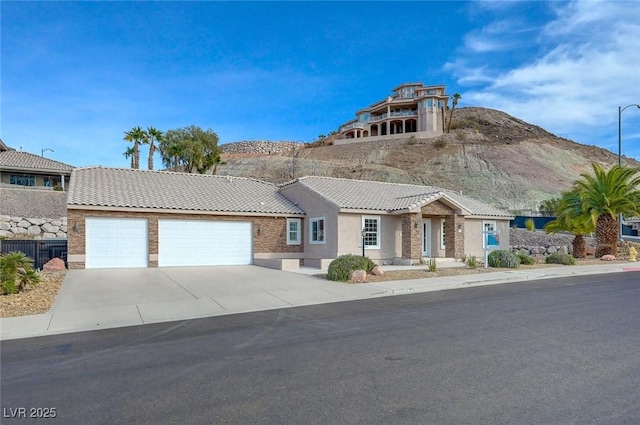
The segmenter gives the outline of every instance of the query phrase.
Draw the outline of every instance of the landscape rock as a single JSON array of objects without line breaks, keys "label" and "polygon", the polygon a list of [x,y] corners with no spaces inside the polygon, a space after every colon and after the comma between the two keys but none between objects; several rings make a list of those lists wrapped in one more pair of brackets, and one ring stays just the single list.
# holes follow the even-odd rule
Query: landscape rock
[{"label": "landscape rock", "polygon": [[380,266],[376,266],[372,269],[371,274],[376,276],[380,275],[384,275],[384,271]]},{"label": "landscape rock", "polygon": [[37,225],[32,225],[27,228],[27,233],[33,235],[39,235],[41,232],[41,228]]},{"label": "landscape rock", "polygon": [[45,264],[43,266],[43,270],[46,271],[59,271],[66,270],[65,264],[63,260],[59,258],[53,258]]},{"label": "landscape rock", "polygon": [[21,221],[17,223],[17,227],[24,228],[26,229],[27,228],[32,224],[25,220],[21,220]]},{"label": "landscape rock", "polygon": [[42,225],[42,228],[45,232],[50,233],[55,233],[59,231],[60,227],[47,222]]},{"label": "landscape rock", "polygon": [[615,256],[610,254],[605,254],[607,255],[603,255],[600,259],[602,261],[615,261],[616,259],[616,257]]},{"label": "landscape rock", "polygon": [[352,273],[350,279],[351,282],[356,283],[362,283],[366,281],[366,272],[363,270],[357,270],[353,272]]}]

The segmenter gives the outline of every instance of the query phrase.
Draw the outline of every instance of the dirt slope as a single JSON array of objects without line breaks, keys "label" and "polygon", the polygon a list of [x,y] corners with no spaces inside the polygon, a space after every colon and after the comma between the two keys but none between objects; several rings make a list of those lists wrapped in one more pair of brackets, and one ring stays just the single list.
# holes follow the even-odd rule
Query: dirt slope
[{"label": "dirt slope", "polygon": [[[497,206],[510,209],[535,209],[543,199],[559,195],[562,190],[567,190],[580,173],[590,172],[592,161],[610,165],[617,163],[617,155],[598,147],[582,145],[569,140],[557,137],[541,128],[495,110],[474,107],[455,110],[451,133],[432,139],[417,139],[409,134],[402,140],[366,142],[337,146],[324,146],[297,150],[295,162],[296,176],[314,175],[383,181],[434,185],[459,191]],[[293,174],[292,157],[291,152],[242,158],[229,158],[226,165],[219,169],[219,174],[253,177],[279,183],[290,180]],[[640,167],[640,163],[632,160],[624,160],[629,165]]]}]

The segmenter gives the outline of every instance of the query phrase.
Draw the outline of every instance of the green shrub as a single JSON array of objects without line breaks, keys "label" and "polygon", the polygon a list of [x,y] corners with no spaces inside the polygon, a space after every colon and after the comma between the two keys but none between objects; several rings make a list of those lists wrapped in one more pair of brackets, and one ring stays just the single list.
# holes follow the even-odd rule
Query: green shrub
[{"label": "green shrub", "polygon": [[331,262],[328,269],[327,279],[335,281],[348,281],[352,272],[358,270],[365,270],[368,274],[377,265],[367,257],[357,256],[359,255],[346,254],[348,255],[342,255]]},{"label": "green shrub", "polygon": [[476,256],[469,256],[471,257],[466,257],[464,260],[464,262],[468,267],[473,268],[477,268],[478,264],[478,262]]},{"label": "green shrub", "polygon": [[460,132],[456,134],[456,139],[460,141],[465,141],[467,138],[467,134],[463,132]]},{"label": "green shrub", "polygon": [[535,223],[533,219],[531,218],[530,218],[525,221],[525,226],[527,230],[531,231],[535,231]]},{"label": "green shrub", "polygon": [[557,252],[552,254],[551,254],[545,258],[545,263],[550,264],[574,265],[575,265],[575,260],[572,255]]},{"label": "green shrub", "polygon": [[428,262],[428,268],[430,272],[434,272],[437,270],[437,266],[436,259],[434,258],[430,258]]},{"label": "green shrub", "polygon": [[442,138],[439,138],[434,141],[434,147],[438,149],[444,148],[447,144],[447,142],[446,140]]},{"label": "green shrub", "polygon": [[488,256],[488,267],[509,268],[517,268],[519,265],[518,259],[516,257],[514,253],[504,250],[495,250],[490,252]]},{"label": "green shrub", "polygon": [[33,261],[22,252],[11,252],[0,256],[0,294],[4,295],[17,293],[23,291],[27,286],[39,284],[41,280],[36,270],[33,269]]},{"label": "green shrub", "polygon": [[515,255],[519,262],[519,264],[526,265],[532,265],[536,263],[536,260],[532,257],[523,253],[516,253]]}]

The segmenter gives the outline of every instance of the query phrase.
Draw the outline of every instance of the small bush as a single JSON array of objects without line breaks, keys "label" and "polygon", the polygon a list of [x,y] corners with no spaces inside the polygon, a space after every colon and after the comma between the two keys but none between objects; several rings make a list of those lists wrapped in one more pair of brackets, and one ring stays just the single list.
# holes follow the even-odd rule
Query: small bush
[{"label": "small bush", "polygon": [[575,265],[575,260],[572,255],[557,252],[552,254],[551,254],[545,258],[545,263],[550,264],[574,265]]},{"label": "small bush", "polygon": [[530,218],[525,221],[525,226],[527,230],[531,231],[535,231],[535,223],[533,219],[531,218]]},{"label": "small bush", "polygon": [[468,267],[476,269],[478,265],[478,262],[476,256],[471,256],[466,258],[465,258],[464,262]]},{"label": "small bush", "polygon": [[25,290],[27,286],[34,286],[42,281],[36,270],[33,269],[33,260],[21,252],[11,252],[0,256],[0,294],[4,295],[17,293]]},{"label": "small bush", "polygon": [[334,281],[348,281],[353,271],[362,269],[369,273],[377,265],[367,257],[348,254],[339,257],[332,261],[329,266],[328,269],[327,279]]},{"label": "small bush", "polygon": [[446,140],[442,138],[439,138],[434,141],[434,147],[438,149],[444,148],[447,144],[447,142]]},{"label": "small bush", "polygon": [[519,262],[519,264],[526,265],[534,265],[537,261],[532,257],[528,255],[521,253],[516,253],[515,255]]},{"label": "small bush", "polygon": [[428,268],[430,272],[434,272],[437,270],[437,266],[436,259],[434,258],[430,258],[428,262]]},{"label": "small bush", "polygon": [[507,268],[518,268],[519,262],[515,255],[511,252],[504,250],[495,250],[490,252],[488,256],[488,267]]},{"label": "small bush", "polygon": [[456,139],[460,141],[464,141],[467,140],[467,134],[463,132],[460,132],[456,134]]}]

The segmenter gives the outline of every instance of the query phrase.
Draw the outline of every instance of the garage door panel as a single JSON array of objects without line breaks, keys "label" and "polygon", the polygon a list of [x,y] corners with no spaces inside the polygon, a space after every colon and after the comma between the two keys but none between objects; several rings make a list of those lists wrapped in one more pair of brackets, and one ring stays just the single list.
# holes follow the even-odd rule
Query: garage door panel
[{"label": "garage door panel", "polygon": [[160,267],[167,266],[195,266],[218,265],[246,265],[252,263],[252,222],[193,220],[161,220],[158,223],[159,243],[158,263]]},{"label": "garage door panel", "polygon": [[86,222],[86,247],[85,268],[125,268],[148,267],[148,221],[144,219],[121,218],[87,217]]}]

